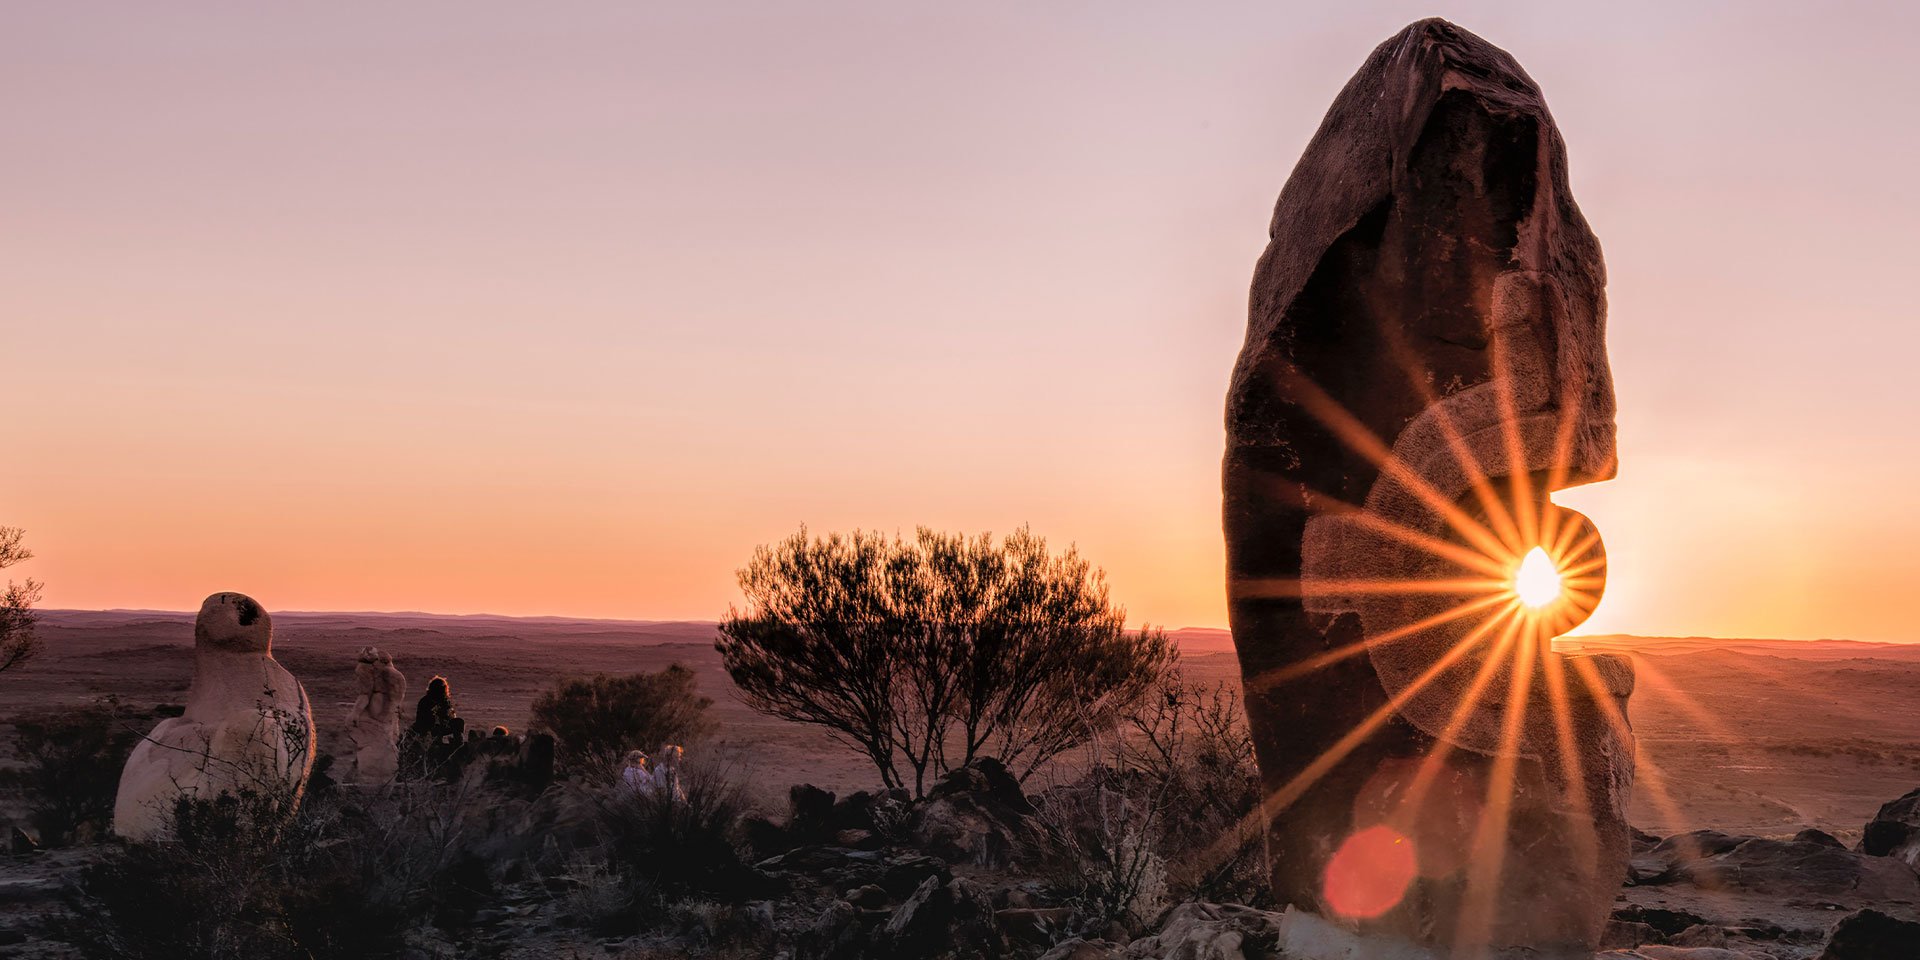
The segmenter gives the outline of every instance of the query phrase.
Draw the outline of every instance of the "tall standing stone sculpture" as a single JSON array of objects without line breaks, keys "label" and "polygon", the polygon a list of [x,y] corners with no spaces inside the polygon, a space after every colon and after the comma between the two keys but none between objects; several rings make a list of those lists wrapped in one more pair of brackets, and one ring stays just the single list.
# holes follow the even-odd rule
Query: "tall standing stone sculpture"
[{"label": "tall standing stone sculpture", "polygon": [[176,801],[182,796],[210,799],[222,794],[256,794],[291,807],[298,802],[313,761],[315,740],[309,702],[303,687],[271,656],[271,620],[265,610],[248,596],[228,592],[208,596],[195,620],[195,674],[183,716],[163,720],[136,746],[123,768],[114,809],[114,832],[133,840],[167,837]]},{"label": "tall standing stone sculpture", "polygon": [[407,679],[394,665],[390,655],[376,647],[366,646],[359,652],[355,668],[355,680],[358,692],[346,718],[346,734],[351,762],[346,779],[350,783],[377,784],[394,780],[399,766],[399,706],[406,694]]},{"label": "tall standing stone sculpture", "polygon": [[[1478,956],[1518,947],[1531,956],[1590,956],[1624,873],[1633,746],[1624,715],[1633,675],[1623,660],[1553,654],[1547,641],[1585,617],[1600,589],[1605,560],[1590,522],[1549,502],[1552,490],[1614,476],[1614,403],[1604,343],[1604,270],[1599,246],[1569,193],[1565,147],[1537,87],[1508,54],[1444,20],[1422,20],[1380,45],[1339,95],[1283,188],[1252,287],[1247,335],[1230,384],[1223,478],[1231,621],[1262,778],[1273,883],[1278,899],[1356,930],[1443,956]],[[1515,570],[1536,545],[1551,555],[1547,601],[1535,610],[1510,586]]]}]

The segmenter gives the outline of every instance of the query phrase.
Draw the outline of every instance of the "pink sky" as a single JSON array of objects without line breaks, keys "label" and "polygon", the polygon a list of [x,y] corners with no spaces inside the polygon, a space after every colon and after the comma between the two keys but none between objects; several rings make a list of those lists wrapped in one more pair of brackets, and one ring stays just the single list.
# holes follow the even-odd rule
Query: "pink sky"
[{"label": "pink sky", "polygon": [[1569,144],[1575,193],[1607,250],[1622,462],[1619,480],[1560,497],[1597,521],[1613,556],[1609,595],[1587,631],[1912,640],[1916,497],[1913,268],[1920,246],[1917,14],[1886,5],[1692,4],[1215,4],[665,4],[574,4],[23,4],[0,15],[0,339],[11,417],[0,473],[0,524],[26,526],[48,606],[193,608],[209,591],[243,589],[275,609],[387,609],[713,619],[737,596],[731,574],[755,546],[796,529],[1034,529],[1104,565],[1135,618],[1178,626],[1224,623],[1218,481],[1223,394],[1273,199],[1328,102],[1374,45],[1412,19],[1439,12],[1512,51],[1543,86]]}]

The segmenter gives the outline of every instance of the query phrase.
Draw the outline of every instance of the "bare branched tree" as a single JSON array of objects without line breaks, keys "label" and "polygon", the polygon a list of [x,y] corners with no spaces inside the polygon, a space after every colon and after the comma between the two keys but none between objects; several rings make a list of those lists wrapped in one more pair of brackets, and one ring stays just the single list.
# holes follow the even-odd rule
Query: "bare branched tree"
[{"label": "bare branched tree", "polygon": [[[8,581],[4,593],[0,593],[0,674],[24,664],[39,651],[40,645],[35,630],[36,616],[31,606],[40,599],[41,583],[30,579],[20,582]],[[23,546],[24,530],[14,527],[0,527],[0,570],[32,558],[32,553]]]},{"label": "bare branched tree", "polygon": [[813,539],[803,530],[777,545],[759,548],[739,576],[749,609],[729,611],[716,646],[747,703],[765,713],[818,726],[869,757],[888,786],[923,792],[930,778],[983,757],[999,759],[1023,779],[1134,705],[1171,669],[1177,654],[1162,630],[1127,630],[1124,610],[1111,602],[1104,576],[1073,550],[1051,555],[1044,539],[1023,528],[1000,540],[921,530],[912,540],[864,532]]}]

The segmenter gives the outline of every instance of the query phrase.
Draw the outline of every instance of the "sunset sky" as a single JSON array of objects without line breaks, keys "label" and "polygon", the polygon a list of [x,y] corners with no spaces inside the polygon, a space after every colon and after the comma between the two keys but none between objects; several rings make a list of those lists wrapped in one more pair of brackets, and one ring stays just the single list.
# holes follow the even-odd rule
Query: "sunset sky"
[{"label": "sunset sky", "polygon": [[1910,54],[1920,15],[1892,4],[1219,3],[602,3],[400,4],[19,3],[0,17],[0,349],[9,415],[0,471],[0,524],[25,526],[47,607],[192,609],[212,590],[245,590],[270,607],[714,619],[737,597],[732,574],[756,546],[797,529],[1033,529],[1102,563],[1134,619],[1175,626],[1225,625],[1219,482],[1224,394],[1273,200],[1329,102],[1374,45],[1417,17],[1440,13],[1511,51],[1542,86],[1569,145],[1574,192],[1606,250],[1622,464],[1618,480],[1558,498],[1596,520],[1612,556],[1608,597],[1583,632],[1919,640],[1920,502],[1914,272],[1920,257],[1920,59]]}]

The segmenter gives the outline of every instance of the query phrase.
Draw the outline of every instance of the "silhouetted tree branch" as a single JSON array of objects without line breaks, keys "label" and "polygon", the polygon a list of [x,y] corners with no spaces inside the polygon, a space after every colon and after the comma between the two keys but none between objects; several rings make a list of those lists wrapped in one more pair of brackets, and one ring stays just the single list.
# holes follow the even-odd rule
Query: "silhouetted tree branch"
[{"label": "silhouetted tree branch", "polygon": [[[24,664],[39,651],[40,645],[35,632],[36,616],[31,606],[40,599],[41,583],[30,579],[18,583],[8,580],[4,593],[0,593],[0,673]],[[0,570],[27,560],[33,556],[22,544],[24,530],[14,527],[0,527]]]}]

